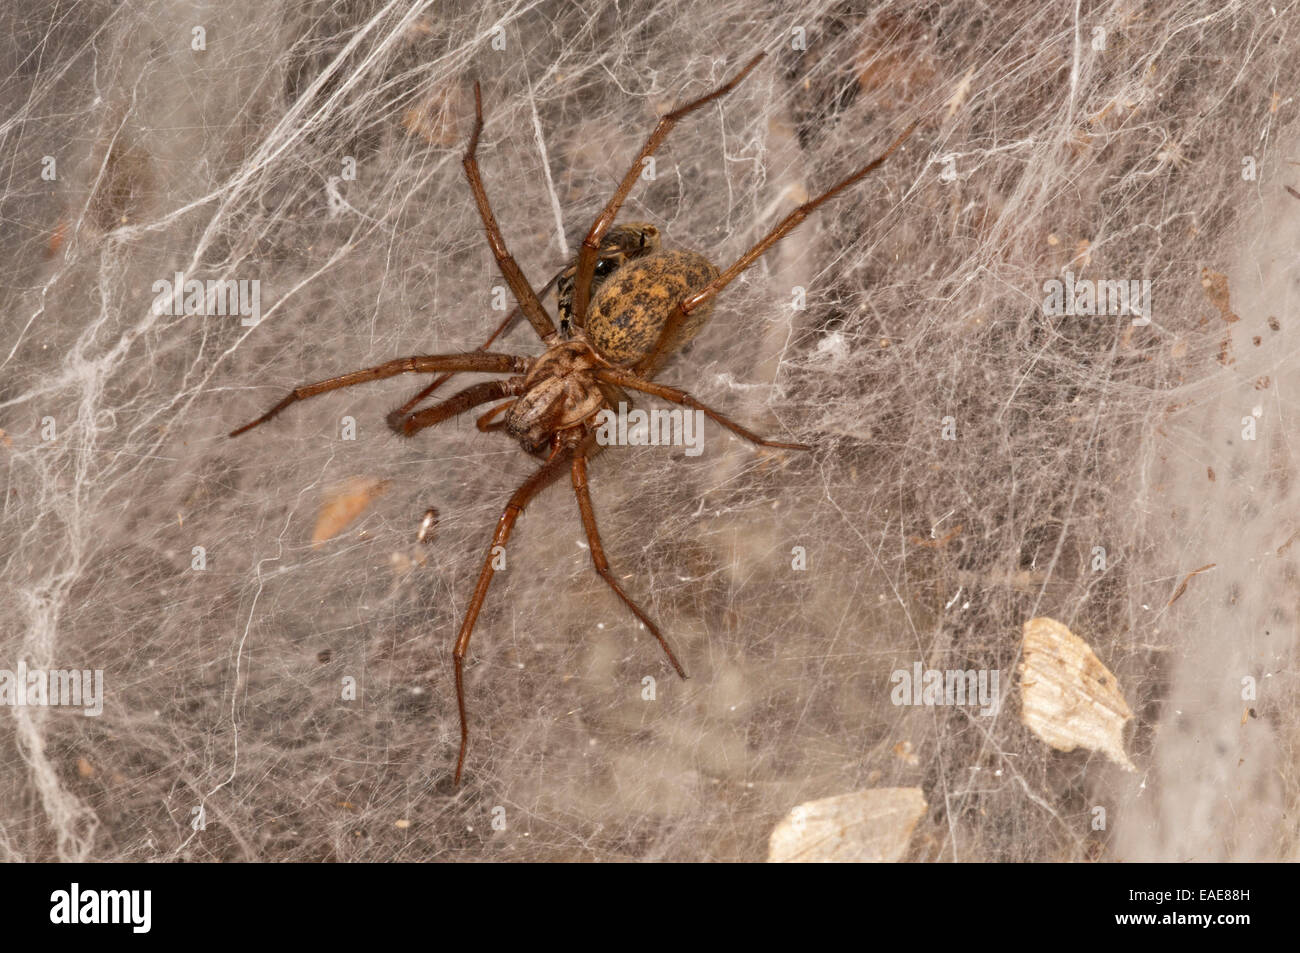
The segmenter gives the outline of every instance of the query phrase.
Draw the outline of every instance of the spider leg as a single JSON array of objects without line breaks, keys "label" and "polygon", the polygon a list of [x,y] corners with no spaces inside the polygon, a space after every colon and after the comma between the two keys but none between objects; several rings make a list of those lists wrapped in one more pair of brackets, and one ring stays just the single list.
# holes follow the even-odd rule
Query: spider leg
[{"label": "spider leg", "polygon": [[[404,417],[412,411],[441,385],[454,376],[454,372],[447,372],[440,375],[414,397],[395,412]],[[498,337],[508,332],[522,314],[521,309],[517,304],[486,340],[475,350],[486,351]],[[539,298],[544,297],[556,284],[563,274],[562,270],[555,274],[545,286],[537,293]]]},{"label": "spider leg", "polygon": [[505,426],[504,422],[498,421],[493,423],[493,418],[497,416],[506,410],[516,402],[511,400],[487,411],[476,420],[476,427],[482,432],[486,432],[501,429]]},{"label": "spider leg", "polygon": [[495,572],[493,564],[496,546],[504,547],[510,536],[517,518],[536,494],[562,476],[574,451],[572,447],[557,446],[557,452],[525,480],[510,498],[504,509],[497,525],[453,651],[453,657],[461,733],[461,739],[454,784],[459,785],[468,744],[468,725],[464,691],[463,664],[474,626],[482,607]]},{"label": "spider leg", "polygon": [[402,436],[412,436],[418,431],[438,424],[483,403],[523,393],[525,377],[513,377],[508,379],[484,381],[470,386],[434,405],[412,414],[404,415],[400,409],[391,412],[386,419],[390,429]]},{"label": "spider leg", "polygon": [[612,368],[603,368],[596,371],[598,379],[659,397],[673,403],[704,412],[708,417],[747,440],[761,446],[786,449],[811,451],[812,447],[804,444],[773,441],[763,438],[701,402],[685,391],[658,382],[646,380],[629,371]]},{"label": "spider leg", "polygon": [[[399,417],[405,417],[444,383],[454,376],[455,372],[446,372],[441,374],[415,396],[392,413]],[[496,338],[506,331],[511,324],[523,313],[516,306],[483,344],[476,348],[477,351],[486,351]]]},{"label": "spider leg", "polygon": [[620,209],[643,170],[643,161],[658,149],[677,122],[690,113],[733,90],[753,69],[766,54],[760,53],[748,62],[743,69],[727,82],[707,94],[672,111],[661,118],[627,171],[614,195],[597,218],[583,241],[578,257],[575,278],[573,308],[574,324],[584,328],[590,297],[590,288],[603,237],[613,224]]},{"label": "spider leg", "polygon": [[882,154],[820,195],[796,208],[734,263],[705,287],[682,300],[672,312],[663,327],[655,347],[634,365],[636,372],[645,377],[652,377],[666,356],[664,348],[691,312],[714,297],[767,251],[791,232],[819,206],[859,181],[877,168],[908,138],[919,124],[918,120],[912,123]]},{"label": "spider leg", "polygon": [[298,387],[260,417],[232,431],[228,436],[235,437],[268,421],[292,404],[326,392],[406,373],[456,372],[521,373],[528,371],[530,359],[513,355],[489,352],[470,352],[455,354],[413,356],[395,359],[378,365]]},{"label": "spider leg", "polygon": [[476,157],[477,144],[484,124],[480,86],[475,82],[476,121],[462,164],[481,217],[492,252],[519,306],[542,342],[549,345],[559,338],[556,329],[520,268],[509,252],[493,212],[482,181]]},{"label": "spider leg", "polygon": [[580,452],[573,458],[571,468],[573,486],[582,520],[589,543],[592,560],[596,571],[622,601],[645,626],[658,641],[678,675],[684,679],[687,675],[658,628],[643,610],[628,596],[615,579],[610,569],[599,535],[596,519],[588,485],[585,453]]}]

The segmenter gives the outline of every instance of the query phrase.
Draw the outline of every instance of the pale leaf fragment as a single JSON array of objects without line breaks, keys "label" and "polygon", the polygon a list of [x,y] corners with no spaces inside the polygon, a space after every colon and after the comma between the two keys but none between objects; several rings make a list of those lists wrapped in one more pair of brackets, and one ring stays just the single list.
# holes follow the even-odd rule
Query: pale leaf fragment
[{"label": "pale leaf fragment", "polygon": [[362,477],[355,477],[328,494],[319,511],[312,538],[313,549],[319,547],[326,541],[341,532],[364,512],[375,499],[382,495],[389,488],[389,481]]},{"label": "pale leaf fragment", "polygon": [[777,826],[770,836],[768,862],[895,862],[903,855],[915,826],[928,807],[920,788],[879,788],[807,802],[796,807]]},{"label": "pale leaf fragment", "polygon": [[1022,702],[1021,722],[1037,736],[1056,750],[1068,752],[1080,747],[1101,752],[1129,771],[1135,770],[1124,749],[1123,732],[1125,723],[1134,716],[1126,703],[1115,677],[1100,661],[1086,642],[1075,635],[1063,624],[1047,617],[1036,617],[1024,623],[1023,659],[1019,667]]},{"label": "pale leaf fragment", "polygon": [[969,93],[971,87],[975,66],[971,65],[948,102],[948,118],[952,117],[962,105]]}]

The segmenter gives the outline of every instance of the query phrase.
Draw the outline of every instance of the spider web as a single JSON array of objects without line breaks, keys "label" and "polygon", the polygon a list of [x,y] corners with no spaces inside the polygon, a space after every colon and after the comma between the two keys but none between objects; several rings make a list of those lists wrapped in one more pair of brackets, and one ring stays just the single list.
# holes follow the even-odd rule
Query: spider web
[{"label": "spider web", "polygon": [[[560,2],[234,2],[203,9],[141,1],[14,3],[5,11],[3,320],[0,455],[5,461],[0,667],[104,669],[104,714],[20,706],[1,709],[0,857],[26,860],[761,859],[773,826],[799,802],[875,787],[920,787],[929,806],[908,848],[912,860],[1279,859],[1296,857],[1295,499],[1288,385],[1295,379],[1295,252],[1300,240],[1295,112],[1296,6],[1233,2],[884,5],[677,3],[586,10]],[[709,328],[660,375],[765,435],[817,444],[814,455],[763,454],[711,425],[698,458],[671,447],[614,448],[593,460],[590,477],[604,543],[618,579],[661,625],[692,677],[679,682],[656,645],[593,572],[572,493],[560,483],[524,514],[474,634],[467,680],[472,735],[464,785],[449,786],[458,733],[450,650],[501,505],[537,462],[465,417],[402,442],[383,419],[428,381],[405,377],[313,398],[236,441],[225,438],[296,385],[403,355],[472,349],[498,322],[497,275],[459,165],[479,77],[488,114],[479,160],[505,236],[536,287],[568,259],[659,114],[723,81],[758,48],[770,56],[740,88],[678,126],[622,212],[724,267],[795,206],[872,157],[916,116],[920,130],[879,172],[819,212],[723,294]],[[1087,751],[1054,752],[1021,725],[1013,685],[1023,621],[1040,614],[1066,622],[1116,675],[1135,717],[1126,737],[1134,775]],[[995,718],[964,707],[893,706],[890,672],[925,668],[999,670],[1006,702]],[[1153,321],[1043,315],[1043,283],[1068,271],[1086,278],[1152,281]],[[260,283],[261,320],[157,312],[154,283],[177,274]],[[367,504],[329,539],[313,544],[323,509],[340,498]],[[523,323],[498,349],[539,352]],[[416,542],[422,513],[439,513],[433,542]]]}]

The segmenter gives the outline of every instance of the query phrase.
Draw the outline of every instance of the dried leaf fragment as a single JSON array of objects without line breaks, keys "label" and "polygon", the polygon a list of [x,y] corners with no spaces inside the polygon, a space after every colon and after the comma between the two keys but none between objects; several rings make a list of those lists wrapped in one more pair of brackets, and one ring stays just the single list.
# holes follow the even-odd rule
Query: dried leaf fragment
[{"label": "dried leaf fragment", "polygon": [[1219,311],[1224,321],[1228,323],[1234,323],[1240,320],[1238,315],[1233,312],[1230,305],[1229,283],[1226,274],[1214,272],[1204,266],[1201,271],[1201,283],[1209,300]]},{"label": "dried leaf fragment", "polygon": [[1089,239],[1081,239],[1076,242],[1074,257],[1070,261],[1071,265],[1083,268],[1088,267],[1091,263],[1091,244]]},{"label": "dried leaf fragment", "polygon": [[151,156],[141,148],[130,146],[119,140],[114,140],[102,162],[88,206],[93,222],[104,232],[111,231],[138,218],[145,206],[145,199],[153,183],[153,162]]},{"label": "dried leaf fragment", "polygon": [[51,234],[47,244],[47,257],[53,257],[58,254],[64,243],[67,234],[68,226],[68,221],[67,216],[61,216],[57,222]]},{"label": "dried leaf fragment", "polygon": [[963,525],[959,525],[942,537],[927,539],[916,536],[909,536],[909,541],[915,545],[926,548],[943,548],[956,537],[960,535],[963,529]]},{"label": "dried leaf fragment", "polygon": [[972,65],[958,85],[954,93],[948,102],[948,118],[952,117],[964,102],[969,93],[975,69]]},{"label": "dried leaf fragment", "polygon": [[317,548],[329,539],[341,532],[367,509],[371,503],[389,489],[389,481],[360,477],[354,477],[328,495],[319,511],[312,539],[312,548]]},{"label": "dried leaf fragment", "polygon": [[1123,737],[1124,724],[1134,716],[1126,703],[1115,677],[1100,661],[1086,642],[1075,635],[1062,623],[1047,617],[1035,617],[1024,624],[1023,657],[1019,670],[1022,699],[1021,722],[1055,750],[1068,752],[1080,747],[1103,753],[1127,770],[1136,770],[1124,750]]},{"label": "dried leaf fragment", "polygon": [[472,100],[468,97],[466,89],[460,86],[449,86],[434,91],[417,104],[404,111],[401,122],[409,135],[420,137],[430,145],[437,147],[448,147],[458,144],[467,132],[461,127],[465,116],[472,114]]},{"label": "dried leaf fragment", "polygon": [[860,90],[869,96],[883,108],[893,108],[910,102],[930,87],[937,73],[934,37],[921,22],[886,14],[864,34],[854,64]]},{"label": "dried leaf fragment", "polygon": [[916,824],[929,807],[920,788],[878,788],[806,802],[797,806],[776,827],[770,836],[768,862],[895,862],[904,854]]},{"label": "dried leaf fragment", "polygon": [[894,754],[901,761],[910,766],[914,767],[919,765],[920,761],[910,740],[905,740],[896,744],[892,749]]}]

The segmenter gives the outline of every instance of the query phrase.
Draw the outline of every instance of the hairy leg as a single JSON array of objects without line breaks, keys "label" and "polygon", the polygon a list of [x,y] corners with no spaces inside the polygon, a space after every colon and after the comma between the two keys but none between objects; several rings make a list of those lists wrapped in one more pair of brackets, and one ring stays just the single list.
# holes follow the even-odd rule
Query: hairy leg
[{"label": "hairy leg", "polygon": [[[409,414],[439,387],[455,375],[449,372],[441,374],[395,412],[403,417]],[[486,351],[497,338],[508,332],[523,313],[520,306],[516,305],[485,341],[475,350]],[[539,299],[545,296],[556,284],[563,273],[563,270],[556,273],[537,294]]]},{"label": "hairy leg", "polygon": [[789,234],[819,206],[859,181],[880,166],[915,130],[919,121],[913,123],[879,156],[820,195],[796,208],[734,263],[710,283],[679,302],[662,329],[656,346],[634,365],[634,370],[643,377],[653,377],[666,357],[665,348],[690,313],[713,298],[768,250]]},{"label": "hairy leg", "polygon": [[421,430],[438,424],[483,403],[518,395],[524,391],[524,377],[513,377],[506,380],[493,380],[477,383],[432,406],[412,414],[403,415],[400,409],[390,413],[386,419],[390,429],[402,436],[411,436]]},{"label": "hairy leg", "polygon": [[468,728],[464,689],[463,665],[472,633],[494,575],[494,551],[498,546],[505,547],[518,517],[532,498],[541,490],[563,475],[573,454],[573,448],[557,448],[548,461],[531,474],[510,498],[501,515],[486,556],[453,651],[453,658],[461,732],[461,739],[454,783],[459,785],[468,745]]},{"label": "hairy leg", "polygon": [[510,254],[493,212],[482,181],[476,157],[477,144],[483,125],[483,117],[480,85],[475,82],[476,121],[462,164],[482,220],[490,247],[501,271],[520,307],[542,342],[548,345],[559,339],[557,331],[519,266]]},{"label": "hairy leg", "polygon": [[232,431],[228,436],[235,437],[270,420],[290,405],[327,392],[406,373],[429,373],[447,371],[457,372],[524,373],[529,369],[531,359],[512,355],[487,352],[467,352],[469,353],[404,357],[328,379],[297,387],[268,411],[253,421]]},{"label": "hairy leg", "polygon": [[600,540],[596,519],[588,485],[585,455],[581,452],[573,457],[571,467],[572,481],[583,524],[589,543],[592,560],[596,571],[630,610],[646,627],[658,641],[671,664],[682,679],[687,677],[684,670],[656,625],[642,609],[625,593],[612,574]]},{"label": "hairy leg", "polygon": [[727,82],[709,93],[674,110],[661,118],[625,174],[616,192],[596,219],[584,240],[578,256],[575,279],[573,308],[574,322],[580,327],[585,327],[592,279],[604,236],[612,226],[620,209],[643,170],[643,161],[658,149],[675,125],[685,116],[733,90],[754,68],[765,54],[760,53],[749,61],[743,69]]},{"label": "hairy leg", "polygon": [[702,411],[711,419],[751,442],[766,447],[810,451],[811,447],[804,444],[780,442],[765,439],[704,404],[685,391],[658,382],[645,380],[629,371],[604,367],[596,372],[598,379],[652,395],[682,406]]},{"label": "hairy leg", "polygon": [[493,408],[482,415],[476,421],[476,427],[482,432],[488,432],[504,428],[504,422],[500,421],[494,421],[494,419],[505,411],[516,402],[512,400]]}]

